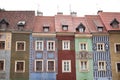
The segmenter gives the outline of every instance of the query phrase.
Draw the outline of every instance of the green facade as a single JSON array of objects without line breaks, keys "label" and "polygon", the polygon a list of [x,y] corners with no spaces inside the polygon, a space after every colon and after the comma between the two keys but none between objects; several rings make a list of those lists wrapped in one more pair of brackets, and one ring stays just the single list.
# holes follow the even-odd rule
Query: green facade
[{"label": "green facade", "polygon": [[[75,45],[76,59],[76,80],[93,80],[93,65],[92,52],[92,42],[90,37],[85,37],[87,38],[83,37],[76,37],[75,40]],[[79,47],[80,43],[86,43],[87,45],[87,53],[90,54],[91,54],[91,58],[82,59],[80,58],[79,57],[80,52],[79,54],[80,50],[79,48],[81,47]],[[88,62],[88,71],[81,71],[80,68],[80,61],[83,60],[87,60]]]}]

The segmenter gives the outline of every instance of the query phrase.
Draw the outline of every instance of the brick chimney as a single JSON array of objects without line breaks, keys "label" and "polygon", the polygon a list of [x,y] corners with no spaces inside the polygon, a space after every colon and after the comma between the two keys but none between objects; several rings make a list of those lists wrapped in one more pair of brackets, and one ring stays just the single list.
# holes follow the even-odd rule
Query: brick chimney
[{"label": "brick chimney", "polygon": [[37,11],[37,16],[43,16],[43,12]]},{"label": "brick chimney", "polygon": [[103,12],[103,10],[98,10],[97,14],[99,14]]},{"label": "brick chimney", "polygon": [[57,15],[63,15],[63,12],[57,12]]},{"label": "brick chimney", "polygon": [[77,16],[77,12],[71,12],[70,15],[73,16]]}]

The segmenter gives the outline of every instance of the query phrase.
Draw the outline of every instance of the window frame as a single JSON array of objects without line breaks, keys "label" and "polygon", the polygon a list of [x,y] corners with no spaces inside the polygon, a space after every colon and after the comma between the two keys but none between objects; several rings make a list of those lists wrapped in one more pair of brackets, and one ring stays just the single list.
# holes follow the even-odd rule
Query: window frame
[{"label": "window frame", "polygon": [[120,43],[114,43],[114,49],[115,53],[120,53],[120,51],[117,51],[116,49],[116,45],[120,45]]},{"label": "window frame", "polygon": [[[35,62],[34,71],[37,72],[43,72],[43,67],[44,69],[43,64],[43,60],[41,59],[36,59]],[[42,70],[41,71],[37,71],[36,68],[36,61],[42,61]]]},{"label": "window frame", "polygon": [[[79,60],[79,71],[82,72],[88,72],[89,70],[89,61],[87,60]],[[85,69],[81,69],[81,64],[82,66],[81,62],[85,62],[86,61],[87,62],[87,66],[86,67],[88,68]]]},{"label": "window frame", "polygon": [[[36,40],[35,43],[35,50],[38,51],[43,51],[44,46],[44,42],[41,40]],[[40,48],[41,47],[37,45],[37,42],[39,42],[39,45],[41,41],[42,43],[42,49],[40,49]],[[38,50],[37,48],[38,46],[39,48]]]},{"label": "window frame", "polygon": [[103,32],[103,27],[99,27],[97,28],[99,32]]},{"label": "window frame", "polygon": [[[79,50],[82,51],[87,51],[88,50],[87,45],[87,43],[85,42],[80,42],[79,45]],[[82,48],[81,45],[81,44],[85,44],[86,45],[86,49],[80,49]]]},{"label": "window frame", "polygon": [[[15,63],[15,72],[18,73],[24,73],[25,71],[25,60],[16,60]],[[21,71],[17,71],[17,62],[23,62],[23,70]]]},{"label": "window frame", "polygon": [[[47,60],[47,72],[55,72],[55,60]],[[48,68],[48,63],[49,61],[53,61],[54,63],[54,70],[53,71],[49,71]]]},{"label": "window frame", "polygon": [[[16,41],[16,47],[16,51],[25,51],[26,49],[26,41]],[[18,44],[17,43],[24,43],[24,49],[22,50],[18,50],[18,46],[17,48]]]},{"label": "window frame", "polygon": [[[106,61],[98,61],[98,71],[106,71]],[[104,69],[100,69],[100,67],[99,63],[102,62],[104,63]]]},{"label": "window frame", "polygon": [[49,26],[43,26],[43,32],[49,32]]},{"label": "window frame", "polygon": [[[47,51],[55,51],[55,41],[47,41]],[[48,47],[49,47],[48,43],[51,42],[53,42],[53,49],[49,49]]]},{"label": "window frame", "polygon": [[[105,47],[104,43],[97,43],[97,51],[101,51],[105,51]],[[102,50],[100,49],[101,50],[98,49],[98,45],[102,45],[103,49]],[[100,48],[101,48],[101,47],[100,46]]]},{"label": "window frame", "polygon": [[[71,71],[71,60],[62,60],[62,72],[65,73],[70,73]],[[67,70],[64,70],[65,69],[64,64],[65,61],[66,63],[69,62],[69,70],[65,71]],[[67,66],[66,68],[67,69]]]},{"label": "window frame", "polygon": [[64,31],[68,31],[68,25],[62,25],[62,30]]},{"label": "window frame", "polygon": [[4,70],[0,70],[0,72],[6,71],[5,70],[5,59],[0,59],[0,61],[3,61],[4,62],[3,69]]},{"label": "window frame", "polygon": [[[70,40],[62,40],[62,50],[70,50]],[[67,48],[65,48],[65,43],[67,42],[68,43],[67,46]]]},{"label": "window frame", "polygon": [[116,62],[115,65],[116,63],[115,67],[116,65],[116,72],[118,72],[119,74],[120,70],[119,72],[118,69],[117,63],[119,63],[120,65],[120,62]]},{"label": "window frame", "polygon": [[6,48],[6,41],[4,40],[0,40],[0,42],[4,42],[4,49],[0,48],[0,50],[5,50]]}]

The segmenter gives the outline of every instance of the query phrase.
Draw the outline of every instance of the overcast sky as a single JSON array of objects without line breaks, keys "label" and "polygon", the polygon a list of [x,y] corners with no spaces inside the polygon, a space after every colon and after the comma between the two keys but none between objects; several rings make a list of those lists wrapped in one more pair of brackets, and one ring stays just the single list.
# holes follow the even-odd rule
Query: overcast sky
[{"label": "overcast sky", "polygon": [[63,14],[67,14],[67,16],[70,12],[71,11],[77,12],[78,17],[79,16],[83,16],[89,14],[87,15],[93,14],[97,14],[98,9],[99,10],[103,10],[105,12],[120,12],[120,0],[0,0],[0,8],[4,8],[6,10],[36,10],[34,11],[38,10],[44,13],[43,14],[43,15],[48,16],[54,16],[59,10],[59,12],[63,12]]}]

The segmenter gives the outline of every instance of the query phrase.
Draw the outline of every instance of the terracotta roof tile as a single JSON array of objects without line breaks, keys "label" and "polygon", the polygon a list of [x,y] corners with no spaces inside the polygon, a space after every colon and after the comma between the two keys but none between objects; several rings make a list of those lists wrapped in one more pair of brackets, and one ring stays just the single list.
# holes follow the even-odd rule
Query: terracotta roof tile
[{"label": "terracotta roof tile", "polygon": [[49,26],[49,32],[55,32],[55,21],[53,16],[35,16],[34,27],[33,32],[43,32],[43,26]]},{"label": "terracotta roof tile", "polygon": [[0,14],[0,20],[3,19],[7,20],[9,24],[8,28],[10,29],[17,30],[17,23],[20,21],[25,21],[26,22],[25,29],[26,30],[32,30],[33,26],[33,24],[35,13],[34,11],[1,11]]},{"label": "terracotta roof tile", "polygon": [[119,28],[112,28],[112,26],[110,26],[111,21],[112,21],[116,18],[120,23],[120,13],[118,12],[103,12],[99,13],[99,14],[107,30],[120,30],[120,25],[119,23]]}]

